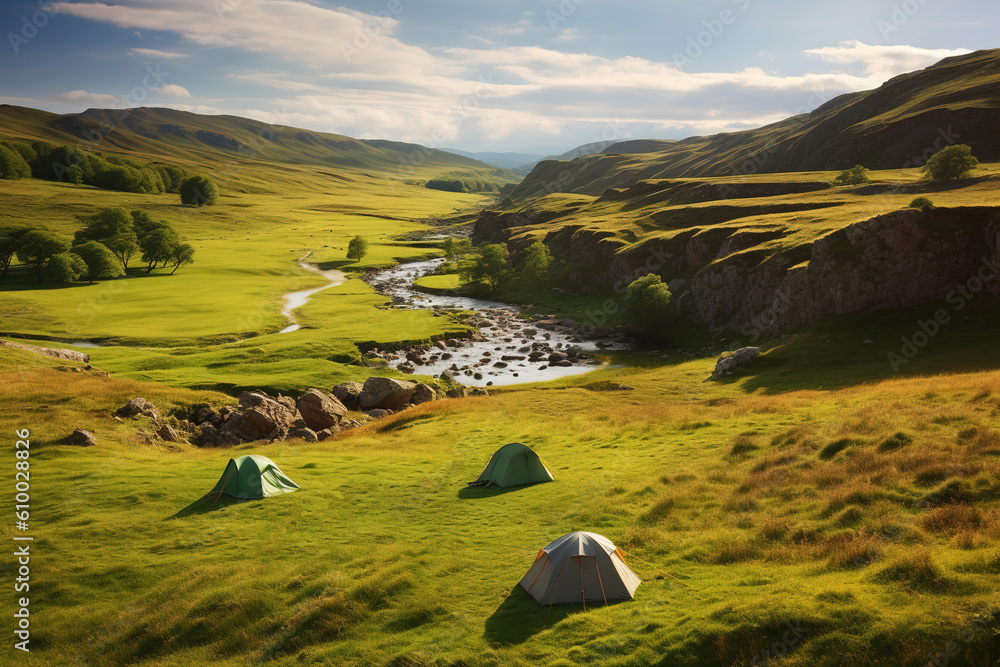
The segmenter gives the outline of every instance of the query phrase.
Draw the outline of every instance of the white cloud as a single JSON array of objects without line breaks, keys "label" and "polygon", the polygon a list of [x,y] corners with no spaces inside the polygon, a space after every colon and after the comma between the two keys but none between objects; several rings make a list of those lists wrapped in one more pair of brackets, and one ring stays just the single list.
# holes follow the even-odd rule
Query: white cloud
[{"label": "white cloud", "polygon": [[531,22],[527,19],[522,19],[513,24],[509,24],[489,26],[486,29],[497,34],[505,36],[515,36],[523,34],[532,28]]},{"label": "white cloud", "polygon": [[55,96],[55,100],[58,102],[66,103],[78,106],[101,107],[108,107],[114,105],[119,102],[119,99],[113,95],[107,94],[96,94],[88,92],[84,90],[74,90]]},{"label": "white cloud", "polygon": [[555,39],[562,42],[575,40],[583,37],[582,32],[577,28],[567,28],[560,30]]},{"label": "white cloud", "polygon": [[192,97],[191,93],[188,90],[181,86],[176,84],[165,84],[154,91],[167,95],[178,97]]},{"label": "white cloud", "polygon": [[151,58],[166,59],[177,59],[190,57],[190,54],[158,50],[159,49],[137,48],[133,48],[129,50],[129,55],[137,55]]},{"label": "white cloud", "polygon": [[927,49],[905,45],[883,46],[866,44],[857,40],[843,41],[838,46],[811,49],[804,52],[832,63],[848,65],[863,64],[865,76],[887,79],[909,71],[926,67],[944,58],[970,53],[969,49]]}]

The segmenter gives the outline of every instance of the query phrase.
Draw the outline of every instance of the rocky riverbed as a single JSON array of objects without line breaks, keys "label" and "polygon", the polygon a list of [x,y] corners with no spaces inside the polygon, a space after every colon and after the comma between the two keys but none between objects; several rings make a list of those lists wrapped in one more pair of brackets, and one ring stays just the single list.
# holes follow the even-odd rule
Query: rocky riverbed
[{"label": "rocky riverbed", "polygon": [[588,372],[595,367],[594,353],[601,350],[627,349],[633,342],[624,332],[587,326],[566,318],[541,315],[525,318],[518,307],[498,302],[461,296],[422,293],[412,285],[417,278],[434,272],[442,260],[409,263],[367,274],[364,279],[381,294],[392,298],[391,308],[430,309],[443,314],[450,310],[477,311],[466,323],[476,328],[470,338],[439,341],[430,346],[416,346],[401,350],[375,349],[365,353],[369,358],[382,360],[401,372],[440,376],[447,373],[463,384],[475,386],[489,386],[541,381]]}]

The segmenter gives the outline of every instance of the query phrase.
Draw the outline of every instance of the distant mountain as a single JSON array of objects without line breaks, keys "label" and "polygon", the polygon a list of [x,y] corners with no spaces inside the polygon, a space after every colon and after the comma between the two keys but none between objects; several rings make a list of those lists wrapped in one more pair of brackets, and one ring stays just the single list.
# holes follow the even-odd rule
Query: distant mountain
[{"label": "distant mountain", "polygon": [[544,160],[569,160],[588,155],[599,153],[607,147],[615,143],[612,141],[601,141],[583,145],[561,154],[552,156],[548,156],[523,163],[510,169],[515,173],[522,176],[527,175],[540,162]]},{"label": "distant mountain", "polygon": [[469,152],[453,148],[442,148],[441,150],[477,160],[493,166],[511,169],[530,163],[535,164],[545,156],[532,154],[512,152]]},{"label": "distant mountain", "polygon": [[[628,187],[643,179],[655,179],[843,169],[859,164],[875,169],[921,166],[932,153],[951,143],[968,143],[981,161],[1000,159],[1000,48],[949,58],[923,70],[897,76],[875,90],[842,95],[810,112],[753,130],[689,138],[680,141],[628,140],[604,148],[601,154],[574,158],[569,161],[548,160],[538,163],[511,195],[515,199],[531,199],[549,191],[552,183],[563,182],[562,192],[599,195],[611,187]],[[572,175],[569,181],[556,177],[565,171]]]},{"label": "distant mountain", "polygon": [[[150,158],[192,163],[231,161],[236,159],[287,164],[313,164],[345,169],[374,171],[393,174],[414,172],[423,174],[469,168],[482,169],[491,166],[474,159],[410,143],[378,140],[357,140],[346,136],[266,123],[248,118],[226,115],[204,115],[164,108],[90,109],[80,113],[62,115],[18,106],[0,105],[0,135],[78,147],[88,151],[136,154]],[[411,159],[414,153],[420,153],[420,161]]]}]

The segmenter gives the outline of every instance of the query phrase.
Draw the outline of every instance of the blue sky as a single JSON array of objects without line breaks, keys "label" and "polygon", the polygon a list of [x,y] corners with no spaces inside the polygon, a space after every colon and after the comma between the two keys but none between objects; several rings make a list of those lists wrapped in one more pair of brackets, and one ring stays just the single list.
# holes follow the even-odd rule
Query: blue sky
[{"label": "blue sky", "polygon": [[363,138],[383,138],[475,150],[555,153],[600,139],[674,138],[754,127],[811,109],[840,93],[876,87],[893,75],[929,65],[946,56],[997,46],[998,3],[991,1],[895,0],[841,0],[835,3],[776,0],[711,0],[702,2],[581,0],[518,0],[499,3],[450,0],[375,0],[348,2],[309,0],[79,0],[47,4],[6,0],[0,5],[0,102],[66,113],[93,107],[166,106],[203,113],[227,113]]}]

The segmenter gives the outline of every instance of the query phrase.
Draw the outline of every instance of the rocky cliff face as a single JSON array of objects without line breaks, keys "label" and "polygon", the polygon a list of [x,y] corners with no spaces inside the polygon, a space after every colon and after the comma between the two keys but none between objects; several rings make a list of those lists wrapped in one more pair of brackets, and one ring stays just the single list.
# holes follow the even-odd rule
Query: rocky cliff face
[{"label": "rocky cliff face", "polygon": [[[745,230],[725,226],[686,231],[671,238],[632,245],[608,232],[565,225],[544,238],[554,255],[585,268],[571,277],[582,292],[621,292],[632,280],[653,271],[671,283],[678,314],[719,334],[774,335],[834,315],[867,312],[954,301],[979,294],[1000,295],[1000,208],[968,207],[925,211],[906,209],[853,224],[823,237],[808,245],[775,250],[765,242],[784,237],[782,228]],[[485,213],[477,222],[475,235],[482,242],[508,242],[515,253],[536,236],[519,234],[542,222],[530,215]]]},{"label": "rocky cliff face", "polygon": [[807,260],[794,264],[789,256],[778,255],[761,262],[757,252],[738,253],[720,261],[715,261],[697,273],[677,303],[679,313],[719,331],[772,335],[834,315],[868,312],[937,303],[950,308],[981,293],[1000,297],[1000,246],[1000,210],[992,208],[941,209],[926,213],[914,210],[900,211],[857,223],[823,237],[809,247]]}]

